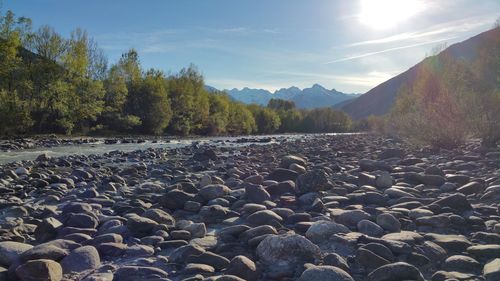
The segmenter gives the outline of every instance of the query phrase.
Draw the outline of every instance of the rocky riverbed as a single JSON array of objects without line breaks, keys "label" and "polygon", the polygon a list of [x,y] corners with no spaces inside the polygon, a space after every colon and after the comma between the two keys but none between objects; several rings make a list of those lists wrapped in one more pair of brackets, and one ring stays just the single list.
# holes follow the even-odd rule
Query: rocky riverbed
[{"label": "rocky riverbed", "polygon": [[195,144],[177,149],[153,148],[129,152],[114,151],[101,155],[74,155],[55,158],[42,154],[35,160],[0,165],[0,280],[84,280],[88,281],[183,280],[299,280],[303,281],[358,280],[500,280],[500,152],[482,149],[475,142],[453,151],[412,148],[399,141],[366,135],[360,136],[318,136],[277,143],[229,148]]},{"label": "rocky riverbed", "polygon": [[166,144],[184,142],[203,142],[208,141],[219,142],[246,143],[269,143],[277,140],[284,139],[301,137],[306,135],[287,134],[289,135],[265,135],[242,137],[211,137],[193,136],[189,138],[183,138],[175,136],[170,136],[166,137],[160,136],[146,136],[116,137],[62,137],[55,135],[43,136],[37,136],[29,138],[8,138],[0,139],[0,153],[4,152],[21,151],[30,149],[55,148],[64,146],[69,147],[87,145],[97,146],[102,145],[108,145],[143,144],[147,143],[152,144]]}]

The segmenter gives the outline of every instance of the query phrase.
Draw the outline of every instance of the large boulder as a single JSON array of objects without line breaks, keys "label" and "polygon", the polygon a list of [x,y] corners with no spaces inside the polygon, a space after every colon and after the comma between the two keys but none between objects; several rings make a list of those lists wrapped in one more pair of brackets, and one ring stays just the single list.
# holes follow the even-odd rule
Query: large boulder
[{"label": "large boulder", "polygon": [[259,279],[260,273],[257,268],[254,262],[248,258],[240,255],[233,258],[229,264],[225,272],[226,274],[233,275],[237,276],[249,281],[255,281]]},{"label": "large boulder", "polygon": [[483,245],[475,245],[467,248],[467,252],[471,254],[473,256],[480,260],[486,260],[491,259],[500,258],[500,245],[498,244],[487,244]]},{"label": "large boulder", "polygon": [[313,262],[321,258],[321,253],[319,247],[314,244],[303,236],[295,234],[285,234],[281,235],[268,235],[257,247],[256,252],[260,261],[267,269],[268,274],[276,278],[287,276],[292,276],[297,268],[300,268],[304,263]]},{"label": "large boulder", "polygon": [[152,231],[157,224],[158,223],[153,220],[149,219],[145,217],[142,217],[136,214],[129,214],[127,219],[127,227],[130,232],[136,237],[140,237],[148,236]]},{"label": "large boulder", "polygon": [[467,195],[479,193],[484,191],[485,187],[484,184],[481,183],[476,181],[472,181],[458,188],[456,191]]},{"label": "large boulder", "polygon": [[467,273],[468,272],[476,272],[482,269],[481,265],[479,262],[472,258],[468,256],[460,255],[455,255],[448,257],[445,261],[442,267],[444,270],[449,271],[455,271]]},{"label": "large boulder", "polygon": [[19,266],[15,271],[18,278],[22,281],[58,281],[62,279],[62,275],[63,273],[60,264],[54,261],[46,259],[35,260],[29,261],[24,264]]},{"label": "large boulder", "polygon": [[158,268],[153,267],[133,266],[124,266],[115,271],[115,275],[119,281],[126,281],[149,280],[161,280],[160,278],[168,278],[168,273]]},{"label": "large boulder", "polygon": [[211,200],[222,197],[226,195],[231,191],[230,188],[224,185],[220,184],[210,184],[205,186],[200,190],[198,194],[204,199],[208,201]]},{"label": "large boulder", "polygon": [[208,206],[204,206],[200,209],[199,214],[204,223],[213,223],[224,220],[228,215],[231,211],[226,207],[224,207],[220,205],[212,205]]},{"label": "large boulder", "polygon": [[384,231],[379,225],[371,221],[364,219],[357,223],[357,230],[362,233],[371,236],[375,237],[379,237],[383,235]]},{"label": "large boulder", "polygon": [[279,168],[277,168],[269,174],[267,178],[268,180],[272,180],[280,182],[290,180],[295,181],[299,175],[297,172],[289,169]]},{"label": "large boulder", "polygon": [[247,201],[247,202],[251,202],[261,204],[265,201],[270,200],[271,196],[266,190],[263,186],[259,185],[251,184],[247,184],[245,187],[245,197]]},{"label": "large boulder", "polygon": [[299,281],[355,281],[348,273],[341,269],[337,267],[331,266],[312,266],[304,271],[298,280]]},{"label": "large boulder", "polygon": [[94,246],[84,246],[74,250],[66,257],[61,261],[61,265],[64,273],[77,272],[81,272],[97,268],[100,264],[100,259],[99,254],[97,250]]},{"label": "large boulder", "polygon": [[483,271],[485,279],[488,281],[500,280],[500,258],[496,258],[485,265]]},{"label": "large boulder", "polygon": [[362,210],[341,210],[336,214],[335,219],[336,222],[353,228],[357,226],[358,222],[364,220],[369,220],[371,219],[371,215],[366,212]]},{"label": "large boulder", "polygon": [[328,190],[332,188],[333,186],[329,179],[328,174],[322,169],[314,169],[316,170],[309,171],[305,173],[298,176],[296,182],[298,190],[302,193],[322,191]]},{"label": "large boulder", "polygon": [[383,171],[385,172],[382,172],[378,175],[376,177],[375,183],[378,188],[390,188],[392,185],[394,180],[393,179],[389,172]]},{"label": "large boulder", "polygon": [[204,253],[205,253],[205,250],[199,246],[195,245],[185,245],[175,249],[170,255],[169,261],[170,259],[172,262],[181,263],[185,262],[190,256],[199,256]]},{"label": "large boulder", "polygon": [[453,194],[437,200],[432,203],[442,207],[448,207],[457,211],[462,212],[472,210],[472,207],[468,201],[465,195],[464,195],[460,193],[457,193]]},{"label": "large boulder", "polygon": [[410,280],[423,281],[425,280],[422,275],[420,271],[414,266],[404,262],[397,262],[381,266],[370,273],[367,278],[367,281],[391,281]]},{"label": "large boulder", "polygon": [[164,224],[170,226],[176,225],[175,224],[175,219],[168,213],[160,209],[152,208],[154,209],[149,209],[144,212],[142,216],[146,218],[150,219],[160,224]]},{"label": "large boulder", "polygon": [[345,226],[331,221],[321,220],[322,221],[317,221],[312,224],[307,231],[305,235],[308,239],[315,243],[319,243],[329,239],[333,234],[342,233],[347,233],[351,231]]},{"label": "large boulder", "polygon": [[279,182],[275,184],[270,185],[266,187],[267,192],[273,197],[278,197],[282,195],[287,193],[290,194],[295,194],[296,192],[296,185],[294,181],[288,180],[287,181]]},{"label": "large boulder", "polygon": [[93,216],[86,214],[81,213],[83,214],[70,214],[68,218],[65,222],[65,226],[68,226],[78,228],[96,228],[98,224],[98,220]]},{"label": "large boulder", "polygon": [[0,242],[0,265],[9,266],[13,263],[17,261],[22,253],[34,247],[31,245],[18,242],[8,241],[3,241],[5,242]]},{"label": "large boulder", "polygon": [[38,224],[36,229],[35,230],[34,235],[37,241],[42,243],[53,239],[56,238],[58,229],[60,229],[63,225],[60,221],[52,217],[51,217],[43,219],[39,224]]},{"label": "large boulder", "polygon": [[383,228],[384,229],[390,232],[399,232],[401,229],[401,224],[399,220],[391,214],[389,213],[382,213],[377,216],[376,220],[377,224]]},{"label": "large boulder", "polygon": [[25,261],[41,259],[48,259],[58,261],[62,259],[68,255],[69,251],[48,243],[44,243],[36,246],[22,253],[20,257],[22,261]]},{"label": "large boulder", "polygon": [[283,157],[280,163],[280,167],[282,168],[289,169],[292,164],[297,164],[301,166],[306,166],[306,160],[300,157],[292,155],[288,155]]},{"label": "large boulder", "polygon": [[173,210],[182,209],[187,201],[191,201],[194,199],[194,195],[183,191],[181,190],[175,189],[166,193],[162,196],[160,200],[160,204],[164,207]]},{"label": "large boulder", "polygon": [[252,224],[255,225],[265,225],[269,224],[272,225],[276,224],[276,222],[280,223],[284,219],[274,212],[270,210],[262,210],[260,211],[254,212],[254,213],[247,217],[247,221]]}]

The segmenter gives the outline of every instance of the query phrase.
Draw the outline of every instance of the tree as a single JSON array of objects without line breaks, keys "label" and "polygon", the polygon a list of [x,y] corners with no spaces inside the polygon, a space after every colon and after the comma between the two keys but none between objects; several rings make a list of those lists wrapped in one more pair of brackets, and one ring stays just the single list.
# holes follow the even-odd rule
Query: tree
[{"label": "tree", "polygon": [[317,108],[307,112],[303,120],[302,127],[305,132],[346,132],[350,130],[351,126],[351,120],[344,112],[336,111],[331,108]]},{"label": "tree", "polygon": [[276,112],[268,108],[261,107],[255,104],[247,106],[252,113],[254,117],[257,127],[257,132],[263,134],[268,134],[273,133],[280,127],[281,123],[279,116]]},{"label": "tree", "polygon": [[227,132],[230,134],[237,135],[246,134],[250,134],[257,131],[256,123],[252,113],[246,106],[240,103],[236,102],[232,102],[229,107],[229,115],[228,119]]},{"label": "tree", "polygon": [[276,99],[272,98],[274,99],[270,99],[267,106],[269,108],[277,111],[281,110],[285,111],[295,109],[295,103],[292,101],[280,99]]},{"label": "tree", "polygon": [[[266,107],[255,105],[248,106],[231,100],[224,92],[213,93],[206,90],[203,76],[193,64],[168,78],[160,71],[152,69],[144,73],[136,50],[132,49],[122,55],[118,62],[108,70],[105,54],[85,31],[78,28],[66,39],[49,26],[42,26],[35,32],[31,32],[31,19],[15,16],[10,10],[4,14],[0,13],[0,112],[0,134],[35,133],[86,133],[97,129],[119,132],[139,132],[147,134],[162,134],[167,129],[170,133],[182,135],[193,134],[238,134],[288,132],[301,130],[301,124],[311,123],[303,128],[313,131],[347,130],[350,120],[343,114],[327,109],[308,111],[296,109],[292,101],[272,99]],[[480,104],[484,105],[492,99],[486,99]]]},{"label": "tree", "polygon": [[194,108],[193,121],[193,131],[198,134],[205,132],[209,124],[210,120],[209,118],[210,114],[210,100],[209,95],[202,87],[195,96],[194,103]]},{"label": "tree", "polygon": [[135,82],[141,80],[142,73],[141,66],[139,60],[139,55],[135,49],[130,49],[127,53],[123,53],[117,65],[117,69],[120,73],[119,75],[124,78],[125,81],[129,86]]},{"label": "tree", "polygon": [[91,53],[91,41],[88,37],[86,32],[80,29],[76,29],[71,35],[68,43],[68,47],[63,59],[63,64],[66,74],[66,78],[63,83],[65,83],[67,88],[66,94],[68,103],[64,105],[69,107],[61,118],[61,122],[65,125],[66,133],[71,133],[75,125],[79,131],[88,130],[92,122],[96,121],[98,117],[103,110],[104,87],[102,81],[95,80],[92,73],[92,65],[89,58]]},{"label": "tree", "polygon": [[434,146],[450,148],[458,146],[464,142],[468,134],[465,110],[466,106],[464,96],[470,96],[471,90],[466,82],[469,75],[465,65],[448,55],[443,55],[427,58],[424,62],[417,75],[416,80],[411,87],[403,87],[398,94],[396,101],[389,115],[390,123],[395,131],[402,135],[410,138],[416,142]]},{"label": "tree", "polygon": [[[473,94],[464,96],[466,106],[465,108],[470,129],[474,135],[482,139],[484,146],[494,146],[500,142],[500,107],[500,38],[494,37],[492,41],[487,41],[483,42],[477,46],[478,55],[475,63],[470,66],[470,70],[467,75],[468,81]],[[500,17],[496,22],[500,22]],[[497,24],[496,28],[500,28]]]},{"label": "tree", "polygon": [[144,79],[140,82],[133,84],[129,95],[131,111],[134,116],[138,116],[142,123],[141,129],[143,133],[157,135],[162,134],[169,123],[172,116],[172,113],[168,97],[164,74],[160,71],[152,69],[145,74]]},{"label": "tree", "polygon": [[203,127],[203,123],[208,122],[209,105],[204,86],[203,77],[194,65],[190,65],[188,68],[184,68],[176,75],[170,78],[169,81],[170,89],[169,94],[171,101],[173,112],[173,117],[170,126],[170,132],[177,134],[186,135],[190,134],[193,130],[197,130]]},{"label": "tree", "polygon": [[210,108],[209,121],[207,127],[206,133],[210,135],[215,135],[222,134],[226,132],[229,121],[230,105],[230,101],[228,96],[223,93],[215,93],[210,95],[210,99],[209,100],[210,104]]},{"label": "tree", "polygon": [[51,28],[47,26],[42,26],[33,36],[30,49],[38,55],[32,55],[25,59],[25,63],[32,81],[32,88],[29,96],[26,97],[35,123],[34,127],[36,132],[40,133],[45,132],[53,132],[57,130],[55,125],[58,112],[62,105],[68,103],[63,101],[67,98],[65,95],[66,91],[63,86],[66,72],[62,65],[65,54],[68,50],[68,41],[63,38]]},{"label": "tree", "polygon": [[302,122],[303,118],[303,113],[299,110],[295,109],[291,109],[285,111],[281,110],[277,112],[280,118],[281,124],[279,128],[279,131],[284,133],[289,132],[298,132],[301,130],[300,126]]},{"label": "tree", "polygon": [[11,135],[20,134],[24,133],[29,132],[31,125],[33,125],[33,121],[31,118],[26,102],[20,99],[16,91],[12,92],[9,92],[5,90],[0,90],[0,120],[3,120],[0,123],[0,135]]},{"label": "tree", "polygon": [[29,132],[30,128],[33,123],[28,110],[26,103],[19,98],[17,92],[9,92],[5,90],[0,90],[0,120],[2,120],[0,123],[0,135],[12,135]]}]

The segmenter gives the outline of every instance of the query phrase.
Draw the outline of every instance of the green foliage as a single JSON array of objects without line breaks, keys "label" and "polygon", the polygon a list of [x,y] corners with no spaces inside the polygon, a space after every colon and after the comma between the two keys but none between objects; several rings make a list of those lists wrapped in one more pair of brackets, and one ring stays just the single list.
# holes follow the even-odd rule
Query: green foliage
[{"label": "green foliage", "polygon": [[26,103],[19,98],[17,92],[9,92],[5,90],[0,90],[0,120],[2,120],[0,123],[0,135],[12,135],[26,133],[30,128],[33,123],[30,116]]},{"label": "green foliage", "polygon": [[170,126],[170,132],[177,134],[186,135],[190,134],[192,129],[194,129],[193,118],[195,107],[196,97],[202,89],[202,78],[193,66],[186,69],[182,69],[178,75],[171,77],[169,82],[170,90],[170,96],[173,112],[173,117]]},{"label": "green foliage", "polygon": [[[153,134],[169,133],[182,135],[195,134],[219,135],[224,134],[239,134],[312,131],[326,131],[346,128],[336,125],[327,126],[325,122],[338,122],[338,113],[334,112],[327,117],[296,109],[294,102],[272,99],[267,107],[252,105],[248,106],[231,100],[225,92],[210,93],[205,90],[204,77],[193,64],[168,78],[159,70],[142,71],[138,51],[131,49],[123,54],[117,63],[108,68],[106,58],[103,52],[84,30],[75,29],[67,40],[50,27],[44,25],[34,32],[31,29],[31,21],[26,18],[16,18],[12,11],[0,15],[0,118],[0,134],[39,133],[60,133],[117,132]],[[308,122],[324,124],[315,128],[303,127],[304,116],[308,116]]]},{"label": "green foliage", "polygon": [[257,126],[254,117],[249,109],[244,105],[240,103],[235,102],[230,105],[229,111],[229,119],[227,127],[227,133],[234,135],[249,134],[253,133],[257,131]]},{"label": "green foliage", "polygon": [[292,101],[280,99],[276,99],[272,98],[268,103],[267,107],[274,110],[281,110],[286,111],[291,110],[296,108],[295,103]]},{"label": "green foliage", "polygon": [[283,133],[288,132],[299,132],[302,130],[301,125],[303,118],[303,112],[300,111],[295,109],[292,109],[288,110],[281,110],[277,111],[278,114],[281,121],[281,124],[278,131]]},{"label": "green foliage", "polygon": [[257,127],[257,132],[263,134],[268,134],[276,132],[279,127],[281,123],[279,116],[276,112],[269,108],[261,107],[255,104],[247,106],[252,113],[254,117]]},{"label": "green foliage", "polygon": [[230,106],[231,106],[229,97],[222,93],[219,93],[210,95],[209,104],[210,111],[209,116],[209,120],[206,129],[206,133],[210,135],[217,135],[226,133],[226,130],[229,123]]},{"label": "green foliage", "polygon": [[351,120],[344,112],[336,111],[330,108],[318,108],[310,111],[305,115],[302,126],[306,132],[348,132],[351,128]]},{"label": "green foliage", "polygon": [[130,113],[140,118],[142,124],[141,128],[143,133],[158,135],[162,133],[169,123],[172,113],[169,100],[167,94],[167,90],[163,73],[156,70],[149,70],[143,79],[134,83],[131,88],[129,94],[129,105]]}]

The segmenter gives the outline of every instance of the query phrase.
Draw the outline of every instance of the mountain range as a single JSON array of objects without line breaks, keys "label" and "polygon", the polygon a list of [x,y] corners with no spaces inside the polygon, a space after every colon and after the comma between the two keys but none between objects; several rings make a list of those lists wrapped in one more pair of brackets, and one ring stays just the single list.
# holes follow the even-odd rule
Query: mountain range
[{"label": "mountain range", "polygon": [[[297,87],[283,88],[273,92],[263,89],[255,89],[249,88],[225,90],[233,99],[248,104],[255,103],[261,105],[266,105],[270,99],[275,98],[294,101],[298,108],[307,109],[321,107],[332,107],[343,111],[350,115],[353,119],[362,119],[372,115],[378,116],[386,114],[390,109],[394,103],[397,95],[402,86],[406,85],[411,87],[416,80],[418,74],[427,59],[432,59],[428,57],[422,61],[400,74],[378,85],[364,94],[349,94],[340,92],[334,89],[329,90],[318,84],[315,84],[309,88],[300,89]],[[462,60],[466,63],[472,65],[479,59],[478,55],[481,49],[487,49],[493,56],[500,48],[500,26],[472,37],[464,41],[452,45],[440,52],[437,56],[451,56],[456,59]],[[488,73],[480,73],[484,77],[496,77],[499,68],[482,70]],[[208,91],[216,91],[214,87],[206,86]]]},{"label": "mountain range", "polygon": [[[297,87],[283,88],[273,92],[263,89],[254,89],[246,87],[242,89],[237,89],[225,90],[233,99],[248,104],[252,104],[267,105],[270,99],[281,99],[294,101],[297,107],[305,109],[334,106],[338,104],[358,97],[360,94],[349,94],[340,92],[334,89],[329,90],[318,84],[314,84],[312,87],[301,89]],[[215,91],[215,88],[207,86],[207,91]]]},{"label": "mountain range", "polygon": [[[380,116],[388,112],[394,103],[400,88],[404,85],[411,87],[415,81],[420,70],[424,65],[424,61],[431,58],[427,58],[404,72],[380,84],[354,100],[345,103],[339,108],[347,113],[354,119],[360,119],[365,118],[371,115]],[[466,40],[452,45],[440,52],[437,56],[450,56],[456,59],[463,60],[466,64],[473,65],[480,57],[478,55],[481,49],[486,50],[493,56],[498,54],[500,39],[500,27],[498,27],[474,36]],[[486,69],[478,76],[485,77],[489,77],[498,75],[498,66],[493,69]],[[445,68],[441,71],[448,71]]]}]

